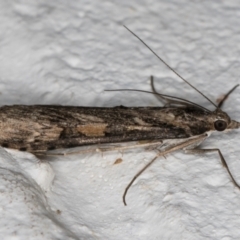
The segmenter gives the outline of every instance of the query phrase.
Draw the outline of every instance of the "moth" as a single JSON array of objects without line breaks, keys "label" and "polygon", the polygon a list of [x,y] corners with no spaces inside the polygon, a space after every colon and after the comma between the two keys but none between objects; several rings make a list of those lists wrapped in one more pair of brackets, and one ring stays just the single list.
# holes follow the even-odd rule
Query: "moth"
[{"label": "moth", "polygon": [[[129,142],[136,141],[145,141],[149,146],[153,142],[161,147],[161,151],[142,169],[137,173],[125,189],[123,196],[123,201],[126,206],[126,195],[130,187],[139,175],[151,165],[157,158],[181,149],[193,153],[199,153],[213,151],[218,152],[223,165],[227,170],[232,181],[239,189],[240,187],[234,179],[222,154],[219,149],[200,149],[196,147],[201,143],[215,131],[225,131],[239,128],[240,123],[231,119],[228,114],[222,111],[221,107],[226,99],[230,94],[238,85],[229,91],[217,106],[213,102],[200,92],[206,98],[217,108],[213,112],[197,104],[184,99],[157,93],[154,86],[152,77],[151,79],[152,93],[167,103],[164,107],[131,107],[119,106],[110,108],[104,107],[81,107],[65,106],[43,105],[31,105],[33,106],[22,105],[4,106],[0,107],[0,145],[6,148],[17,149],[21,151],[27,151],[36,155],[43,155],[50,150],[100,144]],[[196,88],[195,88],[166,63],[149,47],[136,35],[127,28],[136,37],[146,46],[171,70],[184,81],[199,92]],[[168,140],[168,144],[163,145],[165,140]],[[133,89],[128,91],[139,91]]]}]

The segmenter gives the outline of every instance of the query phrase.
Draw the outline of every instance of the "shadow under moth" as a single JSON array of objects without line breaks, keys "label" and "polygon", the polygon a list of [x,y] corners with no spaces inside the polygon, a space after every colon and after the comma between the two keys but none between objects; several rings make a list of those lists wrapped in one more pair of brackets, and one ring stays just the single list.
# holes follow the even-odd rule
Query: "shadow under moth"
[{"label": "shadow under moth", "polygon": [[[235,186],[240,187],[234,179],[222,154],[219,149],[203,149],[197,148],[212,132],[236,129],[240,127],[240,123],[231,119],[227,114],[220,109],[222,105],[229,95],[238,85],[228,92],[218,105],[216,105],[184,79],[138,37],[128,29],[137,38],[146,46],[171,70],[179,77],[210,101],[216,108],[213,112],[197,104],[184,99],[157,93],[153,84],[153,78],[151,78],[152,93],[167,104],[163,107],[129,107],[121,106],[109,108],[103,107],[76,107],[70,106],[36,105],[31,106],[23,105],[4,106],[0,108],[0,144],[2,147],[15,149],[22,151],[27,151],[36,155],[43,155],[50,150],[98,144],[131,142],[134,141],[146,141],[147,143],[156,142],[161,146],[165,140],[170,140],[167,145],[164,145],[154,158],[142,169],[136,174],[125,190],[123,196],[123,201],[126,206],[126,195],[129,188],[140,174],[147,168],[159,157],[180,149],[193,153],[200,153],[208,151],[213,151],[218,152],[223,165],[227,170],[231,179]],[[121,90],[137,91],[139,90],[121,89]]]}]

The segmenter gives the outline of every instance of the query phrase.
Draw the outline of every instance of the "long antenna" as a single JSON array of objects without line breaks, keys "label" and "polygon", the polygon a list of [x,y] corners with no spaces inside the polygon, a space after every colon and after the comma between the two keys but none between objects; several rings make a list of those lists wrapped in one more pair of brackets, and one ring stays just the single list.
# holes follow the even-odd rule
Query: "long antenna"
[{"label": "long antenna", "polygon": [[171,100],[173,99],[177,100],[178,104],[182,104],[194,106],[204,110],[208,112],[212,112],[211,111],[203,107],[202,106],[188,100],[182,98],[176,97],[169,95],[159,93],[155,92],[148,91],[135,89],[113,89],[109,90],[103,90],[106,91],[112,92],[117,91],[125,91],[140,92],[154,94],[154,95],[163,97],[167,99],[167,100]]},{"label": "long antenna", "polygon": [[191,84],[180,75],[170,66],[159,56],[147,45],[144,41],[128,28],[124,25],[123,25],[126,29],[140,41],[156,56],[159,60],[163,63],[173,72],[181,79],[191,87],[199,93],[212,104],[217,108],[217,105],[214,103],[206,96]]}]

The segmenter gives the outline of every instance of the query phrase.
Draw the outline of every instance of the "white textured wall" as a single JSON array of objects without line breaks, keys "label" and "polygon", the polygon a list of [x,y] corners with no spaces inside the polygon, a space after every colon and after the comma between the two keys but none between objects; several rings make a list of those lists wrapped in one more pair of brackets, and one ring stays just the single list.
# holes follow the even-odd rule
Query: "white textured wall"
[{"label": "white textured wall", "polygon": [[[154,74],[159,92],[187,98],[205,106],[214,109],[208,102],[176,77],[121,25],[125,24],[142,38],[162,57],[184,77],[215,101],[239,81],[240,34],[239,29],[240,2],[236,0],[226,1],[192,1],[188,0],[174,1],[142,0],[124,1],[35,1],[8,1],[0,0],[0,93],[1,105],[21,104],[54,104],[84,106],[115,106],[119,105],[134,106],[156,106],[160,104],[152,95],[127,92],[116,93],[104,92],[104,89],[132,88],[150,90],[149,75]],[[156,153],[138,149],[121,153],[117,151],[100,154],[73,155],[64,157],[47,158],[50,162],[41,162],[31,154],[0,149],[0,235],[2,239],[107,239],[111,240],[134,239],[181,239],[186,240],[199,239],[240,239],[240,191],[234,187],[221,163],[217,154],[197,155],[186,155],[180,152],[167,156],[167,159],[160,159],[138,179],[130,190],[127,197],[128,207],[123,206],[122,197],[124,189],[136,172],[141,169]],[[240,182],[239,139],[238,130],[227,134],[215,134],[204,143],[204,147],[220,147],[236,179]],[[239,108],[239,88],[227,101],[224,108],[234,120],[240,119]],[[124,162],[114,165],[116,158],[122,158]]]}]

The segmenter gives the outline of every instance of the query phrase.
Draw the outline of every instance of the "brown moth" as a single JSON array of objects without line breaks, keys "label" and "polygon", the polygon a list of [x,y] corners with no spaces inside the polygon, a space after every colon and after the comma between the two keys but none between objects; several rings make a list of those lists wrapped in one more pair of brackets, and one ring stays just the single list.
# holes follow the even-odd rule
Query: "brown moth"
[{"label": "brown moth", "polygon": [[[221,110],[221,106],[229,95],[238,85],[229,91],[217,106],[204,95],[200,93],[211,102],[216,107],[216,111],[211,111],[195,103],[179,98],[157,93],[153,84],[153,79],[151,77],[152,93],[168,104],[164,107],[127,107],[121,106],[109,108],[105,107],[76,107],[70,106],[36,105],[30,106],[22,105],[4,106],[0,108],[0,144],[2,147],[15,149],[22,151],[27,151],[36,155],[44,155],[49,150],[99,144],[131,142],[144,140],[150,145],[153,140],[161,147],[161,151],[141,170],[136,174],[125,190],[123,197],[123,201],[126,206],[125,198],[128,190],[137,177],[159,157],[180,149],[190,152],[196,152],[217,151],[223,164],[226,168],[234,184],[239,187],[234,179],[220,150],[218,149],[201,149],[195,148],[215,131],[225,131],[239,128],[240,123],[231,119],[227,114]],[[198,91],[177,73],[167,64],[140,39],[133,33],[140,40],[166,65],[184,81]],[[169,140],[167,146],[163,144],[164,140]]]}]

